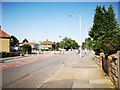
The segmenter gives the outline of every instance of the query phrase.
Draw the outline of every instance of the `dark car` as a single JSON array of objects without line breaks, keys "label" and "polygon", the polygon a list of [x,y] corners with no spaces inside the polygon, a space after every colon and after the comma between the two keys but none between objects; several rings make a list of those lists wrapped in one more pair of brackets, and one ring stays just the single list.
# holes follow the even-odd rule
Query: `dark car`
[{"label": "dark car", "polygon": [[22,50],[20,49],[18,49],[17,52],[22,53]]}]

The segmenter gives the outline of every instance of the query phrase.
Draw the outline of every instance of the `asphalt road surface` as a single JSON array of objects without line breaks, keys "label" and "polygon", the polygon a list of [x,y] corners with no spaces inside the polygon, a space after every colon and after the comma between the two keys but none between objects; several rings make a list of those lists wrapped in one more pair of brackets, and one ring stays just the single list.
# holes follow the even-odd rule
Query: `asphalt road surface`
[{"label": "asphalt road surface", "polygon": [[[38,88],[46,81],[56,72],[66,63],[71,60],[71,59],[76,52],[68,52],[68,53],[57,55],[51,56],[53,57],[43,58],[34,62],[23,65],[17,66],[18,67],[13,67],[6,69],[2,70],[2,88]],[[32,58],[36,57],[35,55],[34,57],[30,57]]]}]

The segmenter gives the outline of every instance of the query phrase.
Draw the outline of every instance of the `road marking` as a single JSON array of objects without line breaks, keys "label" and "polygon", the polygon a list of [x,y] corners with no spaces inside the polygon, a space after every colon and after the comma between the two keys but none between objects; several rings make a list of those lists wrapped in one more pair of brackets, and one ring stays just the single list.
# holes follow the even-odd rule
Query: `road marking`
[{"label": "road marking", "polygon": [[38,86],[36,87],[39,88],[40,88],[48,81],[53,77],[54,77],[54,76],[58,71],[59,73],[59,70],[63,67],[65,63],[63,63],[58,70],[51,75],[51,76]]},{"label": "road marking", "polygon": [[4,67],[8,67],[6,65],[2,65]]},{"label": "road marking", "polygon": [[61,62],[62,64],[59,69],[55,72],[47,79],[36,88],[40,88],[48,81],[58,72],[59,72],[60,69],[74,57],[69,57],[71,58],[67,61],[63,63],[64,62]]},{"label": "road marking", "polygon": [[[43,55],[45,56],[41,55],[39,55],[36,57],[33,56],[21,58],[18,58],[24,61],[16,61],[18,60],[16,58],[12,60],[7,60],[11,62],[11,61],[15,61],[16,62],[12,62],[15,64],[10,63],[6,65],[2,65],[2,67],[4,67],[0,70],[3,70],[3,68],[5,69],[18,66],[24,65],[30,63],[35,62],[42,59],[47,58],[54,56],[55,55]],[[32,59],[30,58],[33,57]],[[26,60],[24,60],[24,59],[25,59]]]},{"label": "road marking", "polygon": [[14,65],[17,66],[21,66],[19,65]]}]

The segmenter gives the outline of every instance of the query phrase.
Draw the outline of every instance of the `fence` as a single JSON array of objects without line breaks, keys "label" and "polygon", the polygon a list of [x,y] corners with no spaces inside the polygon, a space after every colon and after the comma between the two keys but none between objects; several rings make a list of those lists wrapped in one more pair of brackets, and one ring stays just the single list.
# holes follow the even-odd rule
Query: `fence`
[{"label": "fence", "polygon": [[100,56],[96,55],[95,54],[93,59],[99,66],[100,64]]},{"label": "fence", "polygon": [[116,56],[115,54],[108,57],[108,75],[112,81],[117,87],[118,85],[117,86],[118,83],[118,67],[117,69],[118,65],[117,60],[118,62],[117,58],[117,54]]},{"label": "fence", "polygon": [[93,60],[99,65],[102,70],[103,68],[103,70],[109,77],[114,84],[119,88],[120,88],[120,51],[118,51],[117,54],[115,54],[108,56],[108,59],[105,59],[105,54],[104,53],[100,53],[99,57],[98,55],[96,55],[94,56]]}]

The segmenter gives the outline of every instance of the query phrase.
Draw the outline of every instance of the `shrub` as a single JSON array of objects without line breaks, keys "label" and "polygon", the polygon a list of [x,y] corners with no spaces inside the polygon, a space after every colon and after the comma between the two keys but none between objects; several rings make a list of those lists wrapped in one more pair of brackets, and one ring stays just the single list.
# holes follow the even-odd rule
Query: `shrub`
[{"label": "shrub", "polygon": [[24,53],[28,52],[28,54],[30,54],[32,49],[30,45],[28,44],[24,44],[22,47],[22,52]]},{"label": "shrub", "polygon": [[20,53],[16,52],[0,52],[0,58],[10,57],[19,56],[20,56]]}]

